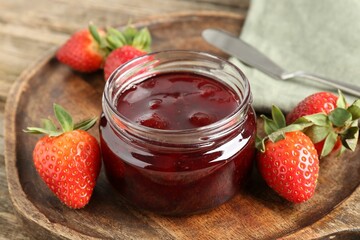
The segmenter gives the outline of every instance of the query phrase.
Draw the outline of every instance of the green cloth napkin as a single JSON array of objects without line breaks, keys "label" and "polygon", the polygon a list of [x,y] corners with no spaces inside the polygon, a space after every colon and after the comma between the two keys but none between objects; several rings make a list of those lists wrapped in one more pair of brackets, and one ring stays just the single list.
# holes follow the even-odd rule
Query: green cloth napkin
[{"label": "green cloth napkin", "polygon": [[[240,37],[255,47],[277,63],[287,71],[303,70],[340,81],[352,83],[360,86],[360,1],[354,0],[303,0],[299,1],[291,0],[252,0],[249,12]],[[254,100],[253,105],[258,112],[268,112],[273,104],[277,105],[284,111],[288,112],[301,100],[307,96],[319,91],[330,91],[334,89],[325,85],[313,83],[309,80],[295,79],[284,81],[274,79],[255,69],[246,66],[234,58],[230,60],[237,64],[249,79]],[[353,103],[354,97],[346,96],[349,103]]]}]

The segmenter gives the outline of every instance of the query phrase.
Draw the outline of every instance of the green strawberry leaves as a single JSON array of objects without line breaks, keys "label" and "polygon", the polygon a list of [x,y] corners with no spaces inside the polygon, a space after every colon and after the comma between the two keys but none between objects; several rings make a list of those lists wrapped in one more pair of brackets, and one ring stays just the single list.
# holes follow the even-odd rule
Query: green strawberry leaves
[{"label": "green strawberry leaves", "polygon": [[359,133],[358,121],[360,118],[360,99],[356,100],[349,107],[340,90],[336,108],[328,114],[320,113],[304,116],[298,119],[293,123],[287,126],[286,125],[285,118],[280,109],[274,105],[272,108],[272,119],[265,116],[261,115],[264,121],[264,130],[267,135],[263,138],[257,137],[256,142],[256,146],[262,153],[265,148],[265,141],[269,140],[273,142],[276,142],[285,138],[285,132],[302,131],[311,139],[313,143],[318,143],[324,140],[324,144],[320,158],[324,157],[331,153],[339,138],[342,144],[341,153],[346,149],[354,151],[358,143]]},{"label": "green strawberry leaves", "polygon": [[45,129],[49,131],[56,131],[57,129],[54,123],[51,119],[42,119],[42,122]]},{"label": "green strawberry leaves", "polygon": [[38,127],[28,127],[24,132],[32,134],[45,134],[51,137],[55,137],[60,135],[65,132],[69,132],[75,130],[82,130],[86,131],[92,127],[96,123],[97,119],[96,117],[90,118],[74,124],[71,116],[64,108],[59,105],[54,103],[53,108],[55,116],[61,127],[61,130],[57,128],[53,121],[50,119],[42,119],[42,128]]},{"label": "green strawberry leaves", "polygon": [[273,104],[271,113],[272,115],[272,119],[268,118],[264,115],[261,115],[264,121],[264,129],[265,133],[269,135],[281,128],[285,127],[286,125],[286,121],[284,116],[280,109],[276,106],[274,106]]},{"label": "green strawberry leaves", "polygon": [[344,110],[347,106],[347,103],[345,98],[341,91],[339,89],[338,91],[338,99],[336,103],[336,106],[339,108],[343,108]]},{"label": "green strawberry leaves", "polygon": [[281,111],[277,106],[273,105],[272,108],[272,117],[274,122],[278,128],[282,128],[286,126],[286,122],[285,117],[283,113]]},{"label": "green strawberry leaves", "polygon": [[330,123],[327,115],[323,113],[318,113],[316,114],[304,116],[295,121],[295,123],[298,123],[311,122],[318,126],[328,126],[329,124]]},{"label": "green strawberry leaves", "polygon": [[257,135],[256,142],[256,147],[259,151],[264,152],[265,150],[265,141],[269,140],[273,142],[276,142],[281,140],[285,138],[285,133],[295,131],[300,131],[312,125],[313,124],[309,122],[305,122],[293,124],[286,126],[286,121],[284,116],[280,109],[277,106],[273,105],[271,115],[272,115],[272,119],[269,118],[264,115],[259,116],[264,119],[264,130],[267,135],[263,138],[258,137]]},{"label": "green strawberry leaves", "polygon": [[360,99],[356,100],[352,105],[348,106],[346,100],[340,90],[337,102],[337,107],[327,115],[328,114],[321,113],[305,116],[298,119],[295,123],[300,123],[309,122],[314,124],[304,131],[314,143],[317,143],[324,140],[324,144],[320,158],[327,156],[332,150],[339,138],[341,140],[342,146],[341,154],[346,149],[353,151],[355,150],[358,140],[359,130],[357,123],[360,116]]},{"label": "green strawberry leaves", "polygon": [[261,119],[262,117],[264,121],[264,129],[265,133],[269,135],[270,134],[276,131],[278,128],[276,124],[272,119],[268,118],[264,115],[261,115]]},{"label": "green strawberry leaves", "polygon": [[126,45],[135,47],[139,50],[149,52],[150,48],[152,42],[150,32],[146,27],[139,30],[131,26],[127,26],[122,32],[114,28],[110,27],[106,29],[106,33],[104,37],[101,36],[95,26],[90,24],[89,27],[89,31],[94,39],[99,45],[101,49],[102,49],[108,54],[115,49],[120,48]]},{"label": "green strawberry leaves", "polygon": [[144,51],[149,52],[150,50],[151,42],[151,38],[149,30],[147,28],[143,28],[135,35],[133,39],[132,44],[134,47]]},{"label": "green strawberry leaves", "polygon": [[342,144],[345,148],[349,149],[354,152],[357,145],[359,134],[359,128],[356,126],[352,126],[343,133],[340,136]]},{"label": "green strawberry leaves", "polygon": [[353,120],[358,119],[360,119],[360,99],[357,99],[352,105],[347,108],[349,109],[347,109],[350,114],[351,112],[352,118]]},{"label": "green strawberry leaves", "polygon": [[99,33],[97,29],[94,25],[90,24],[89,26],[89,30],[92,36],[99,45],[102,46],[104,43],[102,38]]},{"label": "green strawberry leaves", "polygon": [[346,125],[350,123],[352,119],[352,114],[345,109],[341,108],[337,108],[332,111],[331,111],[329,115],[328,114],[329,119],[334,126],[339,127]]},{"label": "green strawberry leaves", "polygon": [[305,134],[311,139],[313,143],[318,143],[324,140],[327,136],[330,131],[330,127],[328,126],[319,126],[314,124],[309,128],[304,131]]},{"label": "green strawberry leaves", "polygon": [[331,152],[335,145],[337,141],[338,136],[336,132],[332,131],[330,131],[326,137],[325,140],[324,144],[320,157],[323,157],[327,155]]},{"label": "green strawberry leaves", "polygon": [[108,33],[106,37],[106,40],[109,45],[109,48],[114,49],[119,48],[127,44],[127,41],[123,33],[113,28],[108,28],[107,31]]},{"label": "green strawberry leaves", "polygon": [[94,118],[87,119],[75,124],[74,127],[74,129],[87,131],[87,130],[91,128],[96,124],[97,119],[96,117],[92,117]]},{"label": "green strawberry leaves", "polygon": [[265,138],[261,138],[258,136],[256,136],[255,143],[256,150],[257,148],[260,152],[264,153],[265,151],[265,140],[266,140]]},{"label": "green strawberry leaves", "polygon": [[70,114],[63,108],[59,105],[55,104],[53,105],[54,109],[54,113],[61,126],[63,130],[63,132],[67,132],[73,130],[74,125],[73,124],[73,120]]}]

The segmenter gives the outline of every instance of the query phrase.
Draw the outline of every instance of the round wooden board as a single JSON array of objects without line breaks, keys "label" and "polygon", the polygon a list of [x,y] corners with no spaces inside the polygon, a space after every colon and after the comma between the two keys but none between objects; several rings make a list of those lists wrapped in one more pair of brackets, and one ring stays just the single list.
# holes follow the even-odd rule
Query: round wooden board
[{"label": "round wooden board", "polygon": [[[101,111],[101,99],[104,83],[101,72],[93,74],[78,74],[56,60],[52,51],[49,55],[24,72],[12,89],[6,107],[5,157],[10,196],[20,217],[29,228],[29,233],[40,239],[58,238],[83,239],[96,238],[145,239],[271,239],[279,237],[301,239],[337,236],[353,237],[359,234],[360,168],[360,148],[354,153],[347,152],[340,159],[333,156],[322,160],[319,181],[315,196],[308,202],[296,205],[283,200],[267,187],[255,171],[248,186],[227,203],[207,213],[188,217],[165,217],[135,209],[125,204],[119,194],[111,187],[102,170],[90,203],[82,210],[72,210],[61,204],[41,180],[35,170],[32,161],[32,151],[37,138],[23,133],[22,129],[29,125],[36,125],[41,117],[52,116],[52,102],[64,105],[78,120],[88,115],[99,115]],[[153,36],[153,50],[176,49],[187,49],[207,51],[224,56],[201,39],[201,30],[210,27],[223,29],[239,35],[245,16],[218,12],[191,12],[154,17],[134,24],[138,26],[148,26]],[[95,127],[91,132],[98,138],[98,131]]]}]

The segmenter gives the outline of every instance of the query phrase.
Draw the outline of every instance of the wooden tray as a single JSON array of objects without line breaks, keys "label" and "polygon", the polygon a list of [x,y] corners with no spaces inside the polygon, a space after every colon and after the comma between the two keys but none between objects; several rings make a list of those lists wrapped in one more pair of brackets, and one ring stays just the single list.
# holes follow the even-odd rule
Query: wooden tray
[{"label": "wooden tray", "polygon": [[[37,139],[21,132],[26,126],[37,124],[39,118],[52,115],[52,103],[56,102],[69,109],[77,119],[91,115],[99,115],[101,111],[101,97],[104,84],[101,72],[93,74],[81,74],[74,72],[56,60],[53,52],[23,73],[12,89],[6,106],[5,141],[6,146],[5,155],[9,190],[12,201],[20,217],[29,228],[29,233],[40,239],[59,238],[82,239],[97,238],[146,239],[271,239],[279,237],[293,239],[325,238],[334,236],[355,237],[359,234],[360,192],[359,186],[360,180],[360,148],[354,153],[347,152],[342,158],[329,157],[321,161],[320,179],[315,195],[309,202],[298,205],[292,204],[282,199],[269,189],[255,172],[249,186],[227,203],[208,213],[187,217],[177,218],[165,217],[135,209],[125,204],[117,192],[111,187],[102,171],[90,203],[83,210],[72,210],[61,204],[37,175],[32,162],[32,151]],[[134,24],[138,26],[148,26],[153,36],[154,43],[153,50],[176,49],[185,49],[202,50],[222,55],[203,41],[200,36],[201,31],[208,27],[222,28],[235,34],[239,34],[245,16],[218,12],[198,12],[196,13],[182,13],[156,17]],[[98,137],[97,128],[91,132]]]}]

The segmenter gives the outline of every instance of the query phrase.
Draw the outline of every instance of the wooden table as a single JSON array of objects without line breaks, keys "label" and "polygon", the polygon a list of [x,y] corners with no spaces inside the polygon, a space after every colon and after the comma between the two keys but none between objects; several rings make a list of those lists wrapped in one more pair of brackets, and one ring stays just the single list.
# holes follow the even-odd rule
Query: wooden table
[{"label": "wooden table", "polygon": [[0,118],[0,239],[30,239],[17,217],[9,196],[5,171],[4,150],[4,110],[6,99],[12,97],[7,94],[20,73],[45,54],[52,48],[59,46],[68,38],[71,33],[85,27],[91,21],[100,26],[115,26],[126,23],[131,19],[135,21],[144,17],[178,11],[196,11],[219,10],[237,13],[246,11],[249,4],[247,0],[224,0],[220,1],[214,0],[130,0],[105,0],[101,1],[79,0],[75,1],[69,0],[55,0],[51,1],[45,0],[0,0]]},{"label": "wooden table", "polygon": [[[27,231],[29,224],[25,227],[18,216],[11,202],[5,170],[4,151],[4,114],[5,102],[10,99],[18,99],[13,95],[9,95],[9,91],[20,74],[26,69],[48,54],[67,40],[72,33],[87,26],[90,21],[99,26],[117,26],[126,24],[129,20],[136,21],[156,15],[177,12],[221,11],[238,14],[246,14],[249,4],[249,0],[126,0],[106,0],[102,1],[90,0],[55,0],[51,1],[41,0],[0,0],[0,124],[0,239],[32,239]],[[340,179],[345,187],[350,191],[346,196],[354,191],[353,186],[357,192],[347,199],[330,206],[334,207],[323,212],[319,212],[305,206],[303,210],[310,215],[311,211],[318,213],[323,217],[311,223],[312,225],[294,233],[302,239],[306,239],[316,236],[322,239],[357,239],[359,235],[359,191],[358,181],[360,173],[351,171],[352,177],[345,174],[344,170]],[[272,205],[283,208],[278,216],[283,219],[281,214],[287,212],[285,216],[289,220],[289,213],[298,214],[300,209],[289,205]],[[332,176],[326,169],[331,161],[323,168],[327,174],[322,180],[328,183],[327,188],[321,188],[324,197],[328,192],[332,195],[331,184]],[[360,148],[356,153],[350,156],[353,161],[359,154]],[[307,226],[307,223],[293,222],[301,227]],[[264,222],[259,221],[259,227],[265,229]],[[214,234],[207,229],[202,231],[210,234]],[[261,202],[255,205],[251,201],[251,206],[260,206]],[[176,225],[176,221],[164,222]],[[22,152],[30,153],[29,144],[27,150]],[[31,162],[30,156],[23,159]],[[239,225],[237,219],[233,224]],[[347,182],[355,179],[355,183]],[[354,168],[359,169],[359,163]],[[30,209],[28,203],[25,209]],[[32,97],[35,88],[32,88]],[[35,196],[40,196],[37,191]],[[329,202],[328,198],[322,198]],[[230,231],[227,227],[224,231]],[[54,205],[49,206],[52,210]],[[44,95],[40,94],[42,100]],[[267,202],[266,207],[270,208]],[[175,32],[179,32],[177,27]],[[15,101],[9,101],[10,104]],[[292,239],[291,235],[288,239]]]}]

